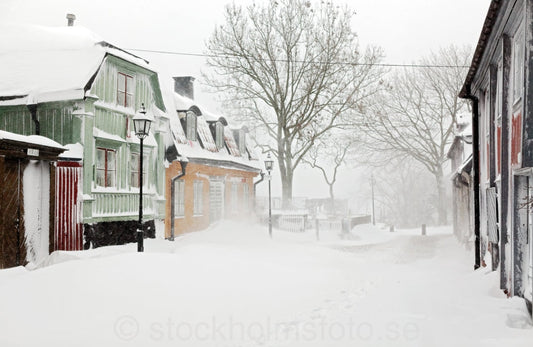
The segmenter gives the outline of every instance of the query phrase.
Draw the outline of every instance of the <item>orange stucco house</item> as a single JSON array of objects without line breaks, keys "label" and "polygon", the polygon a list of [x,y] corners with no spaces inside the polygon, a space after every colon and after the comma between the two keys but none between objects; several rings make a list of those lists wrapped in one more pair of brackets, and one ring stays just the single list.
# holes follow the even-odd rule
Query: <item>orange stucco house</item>
[{"label": "orange stucco house", "polygon": [[165,237],[171,239],[182,233],[204,229],[214,222],[223,218],[240,218],[251,215],[254,197],[253,180],[261,173],[262,165],[252,148],[246,127],[233,125],[224,117],[212,114],[194,102],[193,77],[174,77],[174,92],[166,97],[167,109],[171,116],[172,143],[167,146],[166,157],[169,162],[165,177],[166,214],[165,223]]}]

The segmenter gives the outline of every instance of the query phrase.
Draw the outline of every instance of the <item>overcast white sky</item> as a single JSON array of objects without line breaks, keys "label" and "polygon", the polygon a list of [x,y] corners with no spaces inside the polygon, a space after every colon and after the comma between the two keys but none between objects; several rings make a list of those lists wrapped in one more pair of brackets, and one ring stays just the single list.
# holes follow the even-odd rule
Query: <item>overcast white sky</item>
[{"label": "overcast white sky", "polygon": [[[52,26],[66,26],[66,13],[74,13],[77,17],[75,24],[91,29],[105,40],[120,47],[194,53],[204,53],[204,43],[209,37],[215,25],[223,21],[223,9],[227,1],[220,0],[0,0],[0,23],[19,22]],[[467,44],[476,45],[490,0],[351,0],[342,2],[349,4],[357,13],[353,25],[359,36],[362,47],[368,44],[380,46],[384,49],[387,63],[410,63],[431,51],[453,43],[460,45]],[[191,75],[199,78],[204,62],[204,58],[173,55],[163,55],[141,52],[132,52],[150,61],[157,70],[169,75]],[[201,92],[202,86],[197,84],[197,101],[215,111],[222,112],[209,94]],[[310,191],[307,186],[295,179],[295,195]],[[235,2],[245,4],[254,2],[251,0],[236,0]],[[318,191],[317,195],[328,195],[324,186],[324,192]],[[346,178],[346,185],[351,178]],[[268,0],[254,1],[260,3]],[[316,179],[322,180],[317,174]]]},{"label": "overcast white sky", "polygon": [[[215,25],[223,21],[223,8],[228,1],[218,0],[0,0],[0,23],[12,21],[53,26],[66,26],[65,13],[74,13],[77,17],[75,24],[89,28],[106,40],[122,48],[133,48],[196,53],[204,53],[204,43],[209,37]],[[341,0],[357,11],[353,24],[363,47],[368,44],[381,46],[386,54],[386,63],[412,63],[430,50],[453,43],[475,46],[490,0],[353,0],[349,1]],[[199,78],[204,62],[204,58],[173,55],[164,55],[141,52],[134,52],[148,60],[160,70],[171,75],[192,75]],[[204,95],[198,90],[198,102],[215,107],[208,95]],[[248,4],[254,0],[236,0],[237,3]]]}]

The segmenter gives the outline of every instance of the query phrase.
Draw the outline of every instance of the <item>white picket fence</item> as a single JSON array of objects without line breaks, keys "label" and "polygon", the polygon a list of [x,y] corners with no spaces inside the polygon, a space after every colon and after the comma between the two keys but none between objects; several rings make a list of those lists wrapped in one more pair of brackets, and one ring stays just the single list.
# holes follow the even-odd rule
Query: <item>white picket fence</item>
[{"label": "white picket fence", "polygon": [[307,214],[303,214],[287,215],[277,215],[277,227],[280,229],[292,232],[304,232],[306,228]]},{"label": "white picket fence", "polygon": [[370,216],[368,215],[353,216],[347,217],[338,217],[334,219],[317,219],[311,218],[306,210],[298,210],[294,211],[273,211],[272,216],[272,223],[275,228],[291,232],[304,232],[308,229],[316,229],[324,231],[329,231],[348,232],[354,225],[361,224],[370,223]]}]

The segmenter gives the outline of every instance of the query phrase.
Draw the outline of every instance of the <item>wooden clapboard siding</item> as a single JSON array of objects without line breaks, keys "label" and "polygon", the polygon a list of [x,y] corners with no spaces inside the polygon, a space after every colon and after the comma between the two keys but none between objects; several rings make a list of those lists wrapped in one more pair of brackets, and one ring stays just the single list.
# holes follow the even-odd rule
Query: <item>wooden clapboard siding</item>
[{"label": "wooden clapboard siding", "polygon": [[123,61],[113,56],[108,56],[98,74],[90,90],[91,94],[97,95],[100,101],[112,105],[116,105],[117,97],[117,76],[119,72],[124,73],[133,77],[135,87],[133,91],[134,101],[134,105],[132,105],[131,112],[139,109],[142,103],[149,105],[155,103],[161,108],[164,108],[160,96],[160,92],[156,93],[153,88],[154,84],[154,79],[155,73],[145,69]]},{"label": "wooden clapboard siding", "polygon": [[99,107],[95,107],[95,127],[105,131],[106,133],[119,136],[126,139],[126,120],[128,116],[124,114]]},{"label": "wooden clapboard siding", "polygon": [[[132,118],[143,102],[149,109],[154,102],[159,108],[164,109],[155,73],[125,61],[113,56],[107,56],[88,93],[97,97],[92,108],[94,115],[92,120],[94,128],[99,129],[99,136],[93,138],[93,144],[90,157],[90,165],[84,165],[86,172],[83,177],[90,177],[91,185],[84,184],[91,197],[91,201],[84,205],[84,215],[89,217],[84,222],[96,223],[117,220],[130,220],[138,218],[138,189],[131,187],[129,165],[131,153],[140,151],[136,138],[128,138],[129,132],[133,130]],[[164,195],[164,183],[159,183],[158,179],[164,178],[164,168],[162,162],[164,155],[164,147],[163,140],[158,134],[154,134],[158,146],[157,150],[145,142],[144,151],[149,160],[143,163],[147,169],[147,176],[143,176],[146,183],[143,201],[145,217],[164,217],[164,203],[159,203],[156,197]],[[94,181],[94,150],[99,147],[108,148],[116,151],[116,187],[103,189],[97,187]],[[123,73],[133,77],[134,85],[132,107],[117,106],[117,73]]]},{"label": "wooden clapboard siding", "polygon": [[13,107],[8,107],[0,109],[0,129],[11,132],[24,135],[30,135],[34,133],[34,123],[31,118],[31,115],[29,111],[26,106],[15,106]]},{"label": "wooden clapboard siding", "polygon": [[[37,118],[40,124],[40,134],[62,144],[72,143],[73,135],[73,131],[79,131],[79,129],[74,129],[74,120],[72,115],[73,103],[63,103],[39,104],[37,108]],[[24,105],[22,106],[6,107],[0,109],[0,129],[22,135],[30,135],[35,134],[35,124],[27,107]]]},{"label": "wooden clapboard siding", "polygon": [[[125,193],[120,193],[95,193],[94,196],[95,199],[92,205],[93,209],[93,217],[106,218],[114,218],[118,217],[122,219],[134,219],[138,218],[139,206],[139,192]],[[154,204],[153,197],[149,194],[143,194],[143,212],[145,216],[154,216]],[[135,217],[133,218],[123,218],[125,217]]]},{"label": "wooden clapboard siding", "polygon": [[[138,188],[131,188],[129,165],[131,151],[138,152],[139,148],[136,138],[128,138],[128,130],[133,131],[131,119],[143,102],[150,111],[154,103],[160,110],[165,110],[156,73],[145,68],[112,55],[107,55],[100,67],[93,81],[88,81],[88,89],[84,99],[38,103],[37,108],[37,118],[40,123],[40,134],[63,145],[79,143],[83,145],[83,156],[79,176],[74,177],[71,169],[58,168],[55,176],[61,179],[53,181],[54,191],[61,193],[52,203],[57,205],[57,209],[65,209],[65,214],[54,216],[62,219],[53,224],[59,233],[52,236],[53,244],[51,249],[81,249],[80,225],[85,224],[114,221],[136,220],[138,216]],[[151,146],[153,142],[144,145],[145,152],[150,158],[145,164],[148,168],[144,200],[145,218],[164,218],[164,211],[164,139],[158,132],[165,127],[161,125],[169,121],[164,117],[158,120],[156,115],[153,132],[158,148]],[[95,151],[98,146],[117,150],[117,186],[109,190],[96,187],[94,180]],[[36,129],[30,111],[26,105],[0,107],[0,129],[24,135],[35,135]],[[120,71],[133,77],[133,101],[131,107],[117,106],[117,75]],[[74,208],[71,203],[75,202],[75,192],[84,202]],[[96,128],[106,133],[100,136],[94,136]],[[76,179],[81,183],[76,193],[74,188]],[[110,140],[108,134],[115,138]]]},{"label": "wooden clapboard siding", "polygon": [[37,114],[40,124],[41,131],[40,134],[53,140],[61,144],[67,144],[72,143],[73,131],[80,131],[77,129],[73,129],[73,124],[72,107],[68,105],[55,104],[57,105],[46,105],[46,107],[37,107]]},{"label": "wooden clapboard siding", "polygon": [[55,207],[54,250],[83,250],[83,245],[82,207],[81,190],[80,192],[82,167],[81,163],[71,162],[59,162],[55,171],[55,186],[57,190],[54,203]]}]

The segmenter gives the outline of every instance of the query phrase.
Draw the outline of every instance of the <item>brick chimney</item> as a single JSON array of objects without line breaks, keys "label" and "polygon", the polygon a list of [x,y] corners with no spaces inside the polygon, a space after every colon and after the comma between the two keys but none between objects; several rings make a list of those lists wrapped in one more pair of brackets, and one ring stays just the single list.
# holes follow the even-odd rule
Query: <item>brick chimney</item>
[{"label": "brick chimney", "polygon": [[195,78],[191,76],[183,76],[179,77],[173,77],[174,81],[174,91],[179,94],[192,100],[194,100],[194,82]]},{"label": "brick chimney", "polygon": [[75,22],[76,16],[74,14],[70,14],[70,13],[66,15],[66,18],[68,21],[67,25],[69,26],[73,26],[74,24],[74,20]]}]

